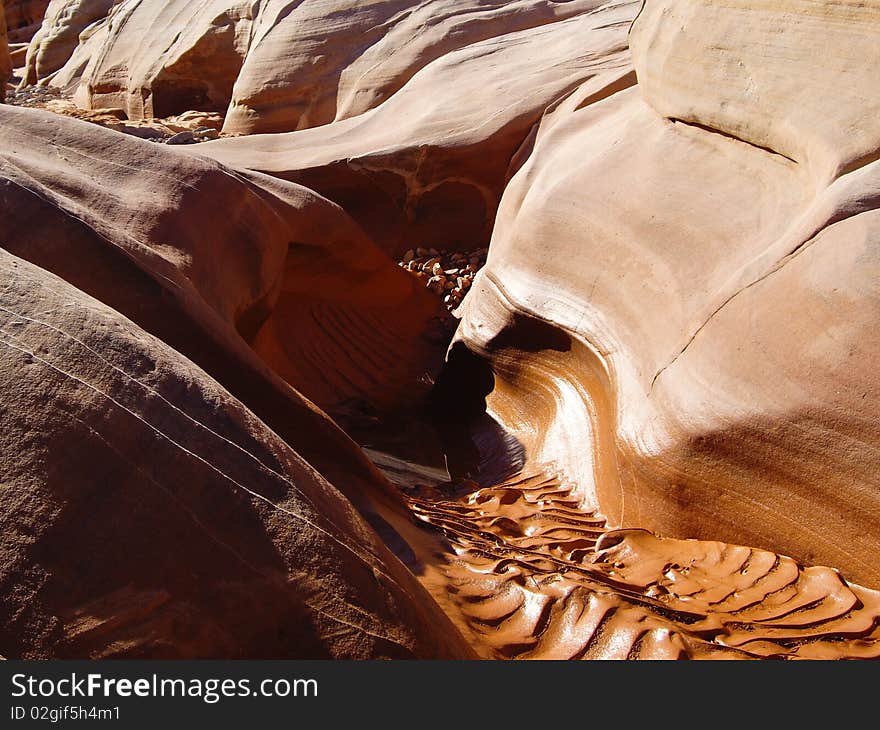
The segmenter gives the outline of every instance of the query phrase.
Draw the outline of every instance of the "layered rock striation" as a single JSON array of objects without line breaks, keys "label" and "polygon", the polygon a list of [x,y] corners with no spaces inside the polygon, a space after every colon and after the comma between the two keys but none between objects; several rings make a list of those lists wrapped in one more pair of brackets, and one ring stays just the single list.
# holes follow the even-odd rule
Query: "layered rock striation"
[{"label": "layered rock striation", "polygon": [[[518,317],[531,318],[558,329],[587,346],[603,383],[587,389],[586,400],[594,402],[595,462],[584,470],[583,443],[555,442],[552,462],[577,478],[587,507],[600,508],[613,524],[644,527],[670,535],[715,538],[778,549],[807,562],[823,561],[862,581],[877,582],[880,549],[877,384],[871,364],[878,356],[876,332],[877,194],[880,135],[875,108],[877,80],[862,61],[875,55],[880,6],[786,2],[767,9],[711,3],[648,2],[633,25],[630,39],[639,85],[595,102],[589,89],[580,89],[543,117],[531,156],[504,191],[486,267],[466,301],[460,339],[491,358],[500,338],[509,352]],[[570,373],[557,374],[560,397],[549,404],[548,420],[564,423],[584,371],[574,361]],[[835,48],[833,63],[818,64],[815,47]]]},{"label": "layered rock striation", "polygon": [[[656,1],[622,3],[464,0],[151,3],[54,1],[30,50],[23,99],[51,95],[45,106],[113,129],[33,109],[0,109],[0,359],[0,404],[9,421],[0,453],[11,485],[0,496],[4,518],[0,653],[7,656],[273,656],[641,659],[866,658],[880,656],[880,596],[880,532],[878,326],[880,3]],[[211,121],[214,140],[177,148],[131,137],[196,118]]]},{"label": "layered rock striation", "polygon": [[[432,316],[439,304],[374,247],[342,210],[308,190],[256,175],[247,175],[89,124],[39,111],[6,107],[0,112],[0,245],[4,250],[3,326],[4,492],[3,655],[21,656],[466,656],[469,650],[415,580],[377,535],[393,544],[394,534],[383,516],[402,510],[400,499],[349,438],[289,382],[315,394],[388,403],[413,394],[392,381],[345,379],[358,362],[331,359],[340,370],[302,354],[286,372],[273,335],[276,317],[291,317],[282,329],[290,345],[335,358],[339,339],[364,316],[383,330],[382,351],[361,350],[358,357],[395,357],[389,368],[405,372],[420,367],[404,353],[413,339],[395,328]],[[271,352],[261,360],[250,347]]]},{"label": "layered rock striation", "polygon": [[24,76],[22,80],[22,86],[34,85],[39,81],[48,81],[69,62],[80,44],[85,42],[100,26],[118,0],[52,0],[48,6],[40,29],[34,34],[27,51]]}]

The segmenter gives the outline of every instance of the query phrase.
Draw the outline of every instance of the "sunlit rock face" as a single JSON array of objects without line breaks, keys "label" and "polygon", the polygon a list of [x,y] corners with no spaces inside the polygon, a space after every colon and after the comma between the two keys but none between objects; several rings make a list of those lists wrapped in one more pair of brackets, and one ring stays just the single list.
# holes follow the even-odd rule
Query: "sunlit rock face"
[{"label": "sunlit rock face", "polygon": [[[227,131],[243,133],[273,133],[318,126],[360,114],[391,98],[421,69],[435,60],[484,40],[495,44],[508,33],[537,28],[594,11],[605,3],[595,1],[551,2],[544,0],[517,0],[513,2],[487,2],[483,0],[431,0],[422,3],[409,0],[332,1],[305,1],[290,11],[288,3],[270,2],[256,22],[252,43],[235,88],[226,127]],[[468,98],[467,88],[460,88],[462,101]],[[495,64],[486,63],[484,72]]]},{"label": "sunlit rock face", "polygon": [[[432,297],[374,247],[342,210],[304,188],[258,176],[249,176],[90,124],[40,111],[3,107],[0,111],[0,236],[4,287],[0,304],[4,487],[2,642],[4,656],[309,656],[360,657],[467,656],[470,652],[416,580],[384,545],[374,530],[391,534],[384,517],[403,509],[388,483],[327,416],[268,367],[248,344],[272,342],[266,327],[277,326],[288,338],[276,346],[326,351],[343,335],[318,318],[308,331],[291,320],[303,312],[345,318],[368,317],[383,322],[382,354],[390,352],[403,329],[437,307]],[[319,377],[304,357],[295,373],[284,373],[306,393],[312,376],[338,396],[351,395],[392,408],[394,375],[372,389],[323,367]],[[388,373],[414,367],[403,349],[397,349]],[[384,294],[364,300],[364,287]]]},{"label": "sunlit rock face", "polygon": [[803,2],[463,0],[346,2],[66,0],[52,3],[27,53],[26,79],[0,111],[0,408],[5,416],[0,455],[11,488],[1,493],[0,654],[7,656],[278,656],[599,659],[880,658],[880,449],[878,299],[880,224],[880,3]]},{"label": "sunlit rock face", "polygon": [[[595,419],[602,443],[584,499],[616,523],[690,537],[715,537],[778,549],[808,562],[825,561],[866,582],[880,579],[880,507],[877,358],[878,201],[880,138],[877,77],[869,71],[880,52],[876,43],[880,4],[843,5],[790,2],[761,5],[649,1],[634,24],[629,38],[639,85],[596,101],[593,88],[580,89],[543,117],[532,155],[505,190],[494,229],[488,262],[466,303],[460,337],[474,348],[492,351],[494,339],[509,326],[510,313],[522,311],[559,327],[585,344],[601,367],[604,393]],[[582,475],[580,446],[556,444],[551,450],[560,467]],[[816,47],[836,49],[828,63]],[[560,376],[578,382],[579,366]],[[550,401],[564,423],[566,409]]]},{"label": "sunlit rock face", "polygon": [[344,207],[395,258],[416,245],[471,249],[489,242],[498,202],[506,184],[530,148],[537,125],[545,111],[581,85],[609,72],[622,85],[633,82],[627,46],[627,30],[638,8],[638,2],[606,6],[559,21],[508,33],[502,23],[497,36],[451,52],[426,65],[389,99],[370,111],[319,127],[286,134],[267,134],[221,140],[198,151],[230,165],[258,170],[307,185]]},{"label": "sunlit rock face", "polygon": [[278,0],[256,4],[245,0],[212,0],[195,8],[185,0],[148,4],[137,0],[52,0],[31,54],[35,57],[28,71],[29,84],[49,77],[70,60],[60,75],[68,85],[74,79],[83,81],[77,100],[85,108],[123,108],[131,118],[166,116],[195,108],[229,112],[225,130],[230,133],[283,132],[317,126],[356,115],[382,104],[428,63],[474,43],[596,12],[604,4],[598,0],[489,2],[482,0],[373,0],[366,2],[311,0],[295,4]]},{"label": "sunlit rock face", "polygon": [[[108,17],[88,27],[66,65],[49,77],[29,67],[29,78],[69,91],[83,109],[121,109],[128,118],[163,117],[193,109],[224,113],[224,135],[288,132],[310,128],[314,136],[273,137],[208,153],[308,185],[345,208],[383,248],[397,257],[414,245],[472,248],[488,243],[497,204],[520,148],[546,109],[580,83],[609,68],[628,65],[627,29],[638,8],[638,2],[607,5],[594,1],[489,3],[467,0],[421,3],[408,2],[260,4],[254,14],[252,4],[217,0],[199,6],[195,16],[188,2],[148,4],[126,1],[114,4]],[[43,26],[48,39],[68,36],[58,21]],[[37,38],[30,48],[31,60],[39,57]],[[67,12],[67,24],[83,25]],[[185,33],[178,32],[183,16],[187,17]]]},{"label": "sunlit rock face", "polygon": [[99,27],[118,0],[53,0],[48,5],[42,24],[32,39],[27,51],[25,69],[22,85],[30,85],[49,80],[68,63],[80,44],[84,42]]}]

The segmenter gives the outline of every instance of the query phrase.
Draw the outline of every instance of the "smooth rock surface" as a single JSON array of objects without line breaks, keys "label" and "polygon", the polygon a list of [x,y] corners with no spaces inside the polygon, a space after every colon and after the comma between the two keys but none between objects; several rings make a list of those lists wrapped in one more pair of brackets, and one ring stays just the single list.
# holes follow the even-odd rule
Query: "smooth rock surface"
[{"label": "smooth rock surface", "polygon": [[605,3],[595,0],[576,0],[572,2],[549,2],[545,0],[517,0],[513,3],[482,0],[431,0],[422,3],[409,0],[307,0],[290,9],[289,3],[270,0],[258,15],[250,48],[236,84],[224,131],[245,134],[289,132],[356,116],[381,104],[404,86],[418,71],[432,61],[477,42],[591,12]]},{"label": "smooth rock surface", "polygon": [[526,154],[531,144],[530,134],[546,109],[586,82],[599,94],[634,83],[627,46],[627,30],[639,3],[625,3],[478,42],[440,57],[420,70],[390,99],[371,111],[326,126],[285,134],[261,135],[221,140],[204,145],[198,151],[231,166],[257,170],[306,185],[344,207],[389,254],[397,258],[413,245],[472,249],[488,241],[497,204],[509,176],[519,163],[518,150]]},{"label": "smooth rock surface", "polygon": [[90,26],[103,20],[119,0],[52,0],[48,6],[40,29],[34,36],[28,49],[25,74],[22,81],[23,86],[31,85],[51,79],[52,75],[66,65],[81,42],[81,34],[85,33],[84,42],[91,32]]},{"label": "smooth rock surface", "polygon": [[[29,65],[28,84],[47,78],[70,58],[55,83],[71,88],[80,86],[76,101],[85,109],[124,107],[132,119],[175,114],[190,108],[228,111],[225,132],[232,134],[283,132],[318,126],[360,114],[386,101],[422,68],[436,59],[477,42],[591,13],[606,5],[599,0],[550,1],[530,0],[502,3],[484,0],[369,0],[308,0],[292,5],[285,0],[271,0],[256,4],[239,0],[213,0],[195,8],[184,0],[147,4],[136,0],[53,0],[33,51],[34,61]],[[117,3],[110,20],[98,22]],[[89,27],[77,44],[75,34]],[[183,16],[187,31],[179,33]]]},{"label": "smooth rock surface", "polygon": [[[7,540],[11,655],[260,654],[264,634],[230,638],[220,573],[260,602],[257,623],[274,637],[290,599],[303,604],[307,652],[335,656],[466,656],[553,659],[820,659],[880,657],[880,593],[857,584],[880,586],[880,383],[877,379],[880,217],[879,2],[743,2],[656,0],[623,3],[465,0],[152,3],[126,0],[84,30],[64,67],[9,100],[88,120],[116,131],[34,110],[0,108],[0,242],[8,275],[4,403],[12,403],[12,442],[29,448],[5,511],[15,518]],[[145,472],[252,562],[298,580],[289,594],[216,563],[205,567],[197,544],[187,565],[205,578],[183,589],[173,570],[167,587],[151,568],[133,592],[110,557],[80,593],[65,594],[76,568],[57,560],[70,536],[63,514],[92,510],[88,488],[60,496],[52,465],[86,484],[105,484],[154,515],[139,478]],[[185,412],[297,485],[292,496],[223,440],[215,450],[213,437],[179,420]],[[333,617],[358,620],[344,635],[325,629],[313,588],[324,580]],[[368,549],[377,588],[348,554],[325,550],[327,537]],[[116,468],[103,443],[128,464],[129,481],[91,479],[98,465]],[[212,138],[222,129],[244,136],[170,147],[130,136]],[[267,517],[227,482],[229,476],[274,500]],[[313,523],[296,533],[273,506],[289,501]],[[203,632],[190,643],[168,625],[192,626],[208,595]],[[62,450],[43,458],[50,440],[97,456],[84,465]],[[221,481],[204,477],[189,453],[223,470]],[[155,451],[172,468],[156,475],[145,461]],[[174,522],[160,543],[179,551]],[[30,553],[18,547],[45,522]],[[74,377],[45,375],[47,361]],[[364,616],[383,630],[364,637]],[[140,417],[126,442],[128,412]],[[164,401],[139,390],[156,384]]]},{"label": "smooth rock surface", "polygon": [[190,110],[223,112],[229,104],[231,93],[249,43],[254,3],[243,0],[212,0],[197,5],[181,0],[159,3],[145,3],[134,0],[122,0],[84,53],[74,54],[76,68],[71,73],[64,73],[67,85],[80,75],[75,97],[78,104],[86,109],[123,108],[131,119],[169,116]]},{"label": "smooth rock surface", "polygon": [[[880,129],[874,109],[880,82],[851,50],[870,46],[880,30],[880,5],[806,7],[793,1],[746,13],[721,3],[648,2],[630,34],[640,85],[594,103],[583,88],[543,119],[532,155],[507,188],[498,215],[488,260],[464,305],[460,339],[491,358],[516,359],[516,346],[534,348],[519,317],[543,322],[584,344],[568,368],[535,370],[533,378],[558,395],[546,401],[546,438],[533,449],[582,486],[584,506],[600,510],[615,525],[645,527],[666,535],[720,539],[775,549],[805,562],[835,565],[849,577],[870,583],[880,581],[880,469],[878,382],[872,364],[880,355],[877,323],[878,209]],[[498,403],[512,422],[536,411],[526,396]],[[849,80],[836,86],[815,46],[821,37],[834,54],[834,73]],[[785,56],[754,40],[784,38]],[[579,431],[570,419],[580,409],[588,416]],[[582,452],[588,436],[599,444],[590,457]],[[555,440],[554,424],[569,437]]]},{"label": "smooth rock surface", "polygon": [[[398,397],[410,398],[414,383],[392,375],[414,367],[395,339],[397,322],[411,323],[434,312],[438,305],[395,265],[380,255],[342,210],[299,186],[241,173],[86,123],[33,110],[4,107],[0,114],[0,245],[5,252],[3,406],[9,418],[2,454],[12,462],[5,500],[3,655],[22,656],[466,656],[470,652],[410,573],[381,543],[395,539],[386,519],[403,510],[389,484],[331,420],[271,370],[248,345],[324,353],[345,336],[345,322],[332,331],[320,313],[382,321],[381,356],[389,357],[389,380],[378,384],[339,376],[342,388],[324,363],[297,356],[290,380],[313,378],[335,397],[373,398],[384,405]],[[313,322],[311,327],[273,321],[288,310]],[[250,630],[241,632],[243,595],[249,600]],[[93,566],[85,580],[75,568],[76,560]],[[372,358],[373,339],[362,343],[361,357]],[[173,520],[166,503],[181,505]],[[371,285],[384,294],[365,298]],[[357,362],[338,362],[358,373]]]},{"label": "smooth rock surface", "polygon": [[0,383],[5,421],[0,441],[4,478],[0,498],[5,522],[0,541],[0,646],[6,658],[376,658],[467,656],[418,585],[343,496],[252,413],[205,372],[129,320],[51,274],[5,252],[0,252],[3,286],[0,302]]},{"label": "smooth rock surface", "polygon": [[[232,173],[215,162],[181,154],[180,148],[160,147],[69,118],[31,110],[12,108],[4,110],[2,134],[7,169],[40,192],[27,195],[12,187],[28,204],[11,201],[4,211],[3,243],[11,250],[53,270],[72,262],[52,249],[61,243],[51,231],[62,213],[35,213],[47,205],[39,200],[55,200],[78,217],[92,218],[104,237],[133,252],[136,268],[144,267],[198,296],[200,302],[269,359],[276,371],[308,396],[327,408],[353,398],[392,409],[414,401],[429,385],[419,382],[435,361],[439,345],[419,335],[438,312],[439,303],[380,252],[341,209],[305,188],[255,174]],[[99,298],[114,297],[115,307],[128,314],[132,304],[122,305],[128,293],[108,274],[102,274],[104,290]],[[381,381],[371,377],[361,363],[377,356],[389,364]],[[350,337],[365,337],[357,355],[341,357]],[[90,256],[118,256],[98,238],[88,245],[98,248]],[[94,294],[95,281],[73,282]],[[323,312],[337,321],[335,326],[325,321]]]},{"label": "smooth rock surface", "polygon": [[873,70],[880,62],[880,46],[877,42],[877,16],[880,6],[876,1],[835,3],[794,0],[778,3],[725,3],[712,0],[656,2],[648,1],[630,37],[643,97],[661,115],[712,129],[785,156],[808,169],[819,191],[840,176],[873,160],[880,146],[880,99],[876,94],[880,84]]}]

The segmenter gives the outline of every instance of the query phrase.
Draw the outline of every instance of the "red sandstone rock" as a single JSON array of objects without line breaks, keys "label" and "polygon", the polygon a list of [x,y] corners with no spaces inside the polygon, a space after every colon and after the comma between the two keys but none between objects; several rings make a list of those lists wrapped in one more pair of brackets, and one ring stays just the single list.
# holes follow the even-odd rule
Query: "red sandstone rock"
[{"label": "red sandstone rock", "polygon": [[42,22],[49,0],[4,0],[8,30],[12,42],[25,42],[29,41]]},{"label": "red sandstone rock", "polygon": [[[880,594],[853,582],[880,585],[877,287],[880,3],[569,2],[351,2],[247,3],[124,2],[88,28],[51,83],[86,106],[120,108],[135,118],[202,108],[224,113],[226,130],[270,133],[171,149],[35,111],[0,110],[0,245],[4,272],[0,405],[12,418],[1,455],[16,488],[0,506],[13,528],[3,536],[4,655],[261,655],[402,656],[479,656],[498,658],[851,658],[880,656]],[[491,252],[458,310],[462,323],[438,377],[445,342],[430,331],[460,268],[475,273],[491,235]],[[362,452],[314,403],[367,428]],[[437,378],[427,404],[445,420],[439,436],[414,411]],[[436,464],[413,463],[424,436],[444,442]],[[78,564],[101,552],[98,573],[76,583]],[[241,595],[254,623],[233,636]],[[244,560],[208,560],[210,542]],[[289,615],[310,627],[284,642]],[[407,448],[384,454],[371,437]],[[169,496],[184,508],[163,522]],[[122,543],[134,562],[104,552]],[[130,515],[144,514],[148,537]]]},{"label": "red sandstone rock", "polygon": [[6,84],[12,73],[12,65],[7,37],[7,27],[4,12],[4,3],[0,0],[0,102],[5,101],[6,89]]},{"label": "red sandstone rock", "polygon": [[[247,342],[276,342],[265,330],[277,317],[289,316],[284,335],[321,352],[321,331],[296,325],[300,310],[320,319],[323,310],[384,320],[383,347],[394,348],[395,325],[429,315],[437,304],[371,244],[341,210],[305,189],[252,174],[248,176],[89,124],[38,111],[4,108],[0,113],[0,247],[32,263],[5,254],[3,405],[8,417],[2,452],[10,465],[5,555],[4,656],[249,656],[464,656],[468,651],[424,591],[375,535],[394,540],[388,521],[403,508],[388,484],[349,439],[318,409],[266,367]],[[349,382],[332,394],[389,402],[405,384],[393,379],[380,384]],[[16,538],[40,524],[40,551],[23,554]],[[296,360],[298,378],[317,377],[303,358]],[[402,349],[395,353],[401,373],[413,364]],[[32,509],[13,511],[26,489]],[[76,563],[89,563],[89,578],[78,574]],[[333,382],[331,370],[322,369],[321,384]],[[364,299],[371,284],[384,293]],[[42,373],[26,388],[34,366]],[[26,581],[42,574],[41,588]]]}]

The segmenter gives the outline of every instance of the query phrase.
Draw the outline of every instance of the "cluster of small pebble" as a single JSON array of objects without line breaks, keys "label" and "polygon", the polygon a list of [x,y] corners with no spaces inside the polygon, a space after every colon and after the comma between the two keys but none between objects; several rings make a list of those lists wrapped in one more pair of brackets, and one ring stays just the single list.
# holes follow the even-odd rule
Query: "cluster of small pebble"
[{"label": "cluster of small pebble", "polygon": [[48,86],[29,86],[20,89],[16,87],[8,89],[6,103],[12,105],[23,107],[37,108],[44,107],[47,102],[62,98],[62,93],[59,89]]},{"label": "cluster of small pebble", "polygon": [[221,132],[224,120],[223,115],[215,112],[189,111],[172,117],[137,120],[128,120],[124,109],[110,109],[88,110],[81,109],[58,89],[40,86],[29,86],[24,88],[11,90],[8,94],[6,102],[11,105],[43,109],[64,116],[74,117],[110,129],[153,142],[175,145],[193,144],[217,139],[226,135]]},{"label": "cluster of small pebble", "polygon": [[423,281],[429,290],[442,297],[445,305],[450,312],[459,306],[472,285],[477,273],[485,263],[488,253],[488,248],[481,248],[471,252],[451,251],[420,247],[406,251],[399,265]]}]

